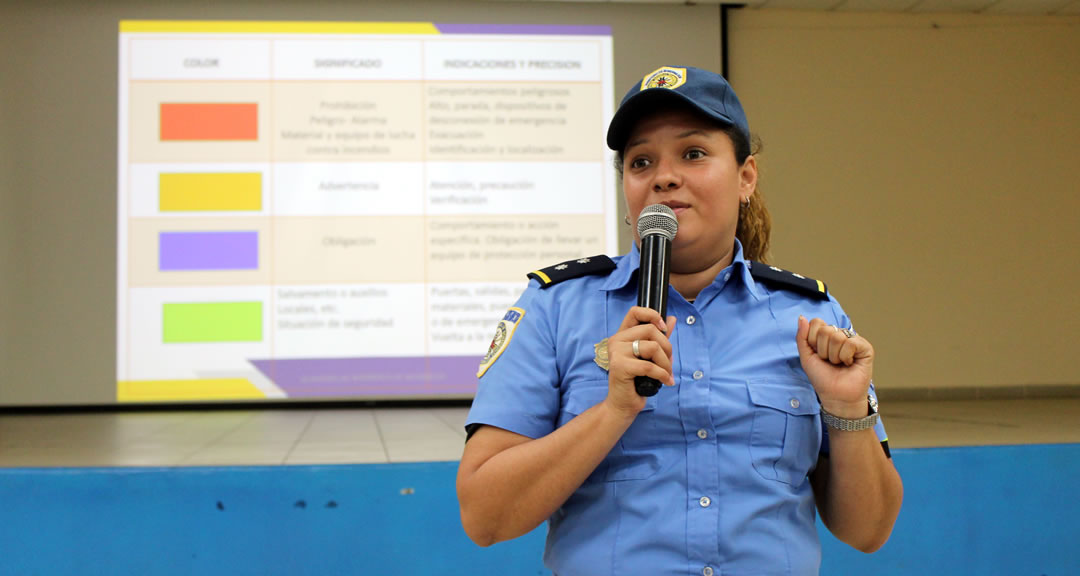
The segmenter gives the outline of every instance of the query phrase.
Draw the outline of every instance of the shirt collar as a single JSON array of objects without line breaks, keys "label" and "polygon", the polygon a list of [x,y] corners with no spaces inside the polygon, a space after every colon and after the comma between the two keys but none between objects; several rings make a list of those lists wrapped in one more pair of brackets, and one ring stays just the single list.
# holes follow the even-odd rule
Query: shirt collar
[{"label": "shirt collar", "polygon": [[750,271],[751,266],[750,262],[745,259],[741,243],[736,237],[735,242],[735,252],[732,264],[732,273],[739,275],[747,289],[756,299],[760,299],[762,294],[758,289]]},{"label": "shirt collar", "polygon": [[617,290],[627,285],[634,274],[640,268],[640,254],[637,244],[632,244],[630,253],[624,255],[619,258],[615,270],[609,275],[607,279],[601,287],[603,291]]},{"label": "shirt collar", "polygon": [[[640,266],[640,254],[637,244],[632,244],[631,251],[619,259],[615,269],[608,277],[600,289],[607,291],[620,289],[626,286],[631,280]],[[761,293],[758,289],[754,280],[750,273],[750,263],[745,259],[740,241],[736,237],[735,242],[735,251],[732,263],[732,273],[738,276],[751,294],[757,299],[761,298]]]}]

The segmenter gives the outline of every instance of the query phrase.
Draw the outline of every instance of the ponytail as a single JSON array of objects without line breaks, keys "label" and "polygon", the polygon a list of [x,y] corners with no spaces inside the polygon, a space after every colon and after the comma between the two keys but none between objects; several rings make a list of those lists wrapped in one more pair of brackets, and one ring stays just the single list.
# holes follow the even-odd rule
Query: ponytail
[{"label": "ponytail", "polygon": [[[750,197],[748,205],[740,204],[736,232],[736,237],[742,245],[744,259],[768,263],[771,231],[771,218],[759,185]],[[752,144],[743,133],[733,127],[725,127],[724,130],[732,140],[738,165],[742,166],[751,155],[761,151],[761,141],[755,137]]]}]

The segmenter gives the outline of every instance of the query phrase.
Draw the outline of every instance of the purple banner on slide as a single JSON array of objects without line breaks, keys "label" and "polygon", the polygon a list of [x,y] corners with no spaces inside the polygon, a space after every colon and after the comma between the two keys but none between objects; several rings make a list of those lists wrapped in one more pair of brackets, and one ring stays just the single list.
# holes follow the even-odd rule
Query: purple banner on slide
[{"label": "purple banner on slide", "polygon": [[329,397],[346,398],[366,397],[464,395],[476,393],[476,375],[481,357],[448,357],[335,358],[313,359],[284,359],[250,360],[253,365],[291,398]]},{"label": "purple banner on slide", "polygon": [[453,24],[435,23],[436,28],[443,34],[487,34],[542,35],[575,35],[608,36],[612,34],[610,26],[600,25],[518,25],[496,24]]},{"label": "purple banner on slide", "polygon": [[189,232],[161,232],[159,236],[159,270],[164,271],[239,270],[258,270],[258,231],[217,231],[213,232],[191,231]]}]

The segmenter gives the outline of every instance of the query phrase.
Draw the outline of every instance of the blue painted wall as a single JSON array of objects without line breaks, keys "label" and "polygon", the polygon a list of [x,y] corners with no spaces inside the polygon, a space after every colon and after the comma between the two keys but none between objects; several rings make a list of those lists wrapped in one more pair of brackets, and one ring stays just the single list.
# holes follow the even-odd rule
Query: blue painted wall
[{"label": "blue painted wall", "polygon": [[862,554],[836,541],[822,526],[823,560],[822,575],[1011,576],[1080,576],[1080,444],[893,450],[894,460],[904,480],[904,504],[890,540],[882,549],[871,555]]},{"label": "blue painted wall", "polygon": [[[518,575],[548,574],[541,564],[544,527],[520,539],[481,550],[465,538],[458,519],[454,483],[457,463],[426,464],[199,468],[0,469],[0,575],[140,574],[175,575],[361,574]],[[991,575],[1080,576],[1080,445],[1030,446],[895,450],[893,455],[905,482],[905,504],[890,543],[873,556],[854,552],[823,532],[823,575]]]}]

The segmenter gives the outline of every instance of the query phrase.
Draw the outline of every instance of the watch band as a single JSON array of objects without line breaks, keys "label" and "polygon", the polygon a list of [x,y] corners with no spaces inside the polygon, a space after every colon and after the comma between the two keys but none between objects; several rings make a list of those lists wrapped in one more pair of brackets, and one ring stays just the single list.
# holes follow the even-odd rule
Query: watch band
[{"label": "watch band", "polygon": [[878,413],[871,414],[861,419],[846,419],[838,417],[822,410],[821,414],[824,422],[830,428],[841,431],[859,431],[873,428],[877,424],[878,418]]},{"label": "watch band", "polygon": [[876,399],[872,396],[868,395],[868,416],[858,419],[848,419],[839,417],[829,413],[822,408],[821,413],[824,423],[830,428],[841,431],[860,431],[873,428],[877,424],[879,417]]}]

